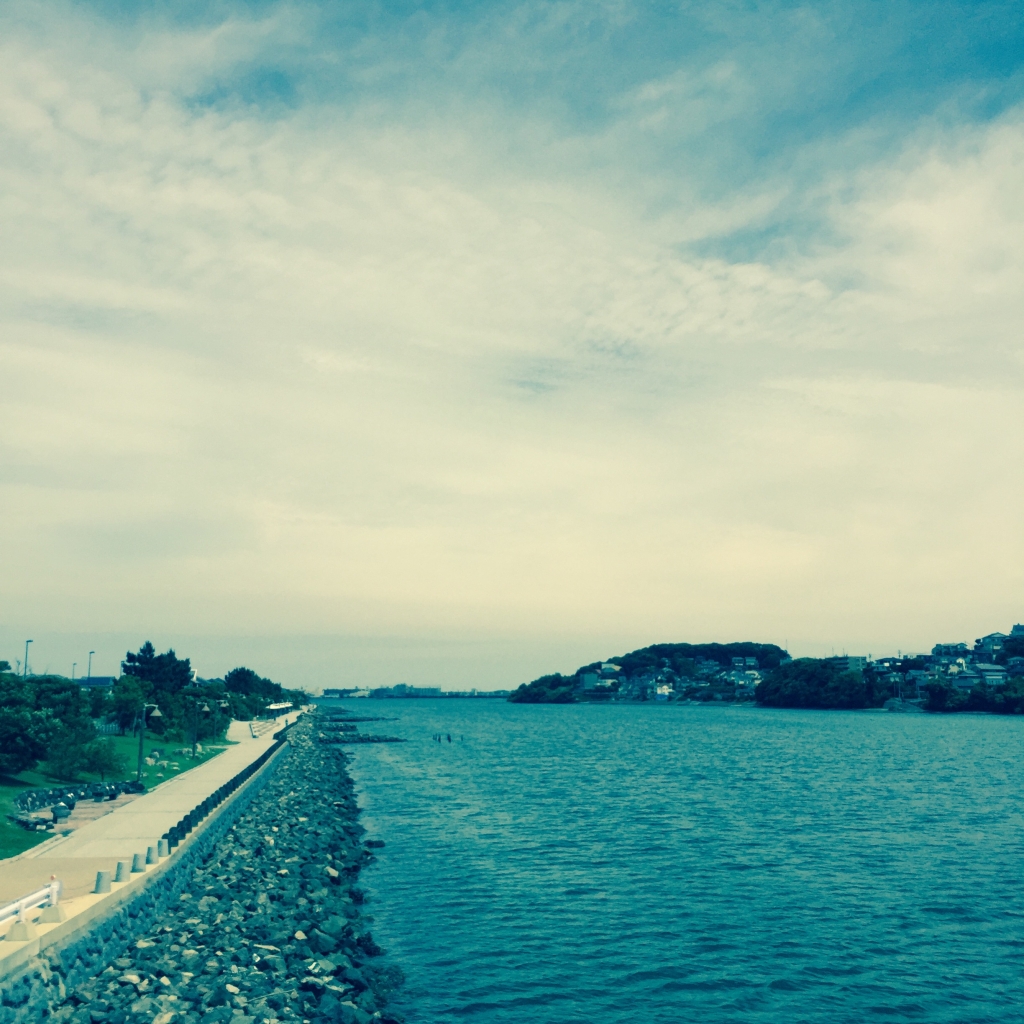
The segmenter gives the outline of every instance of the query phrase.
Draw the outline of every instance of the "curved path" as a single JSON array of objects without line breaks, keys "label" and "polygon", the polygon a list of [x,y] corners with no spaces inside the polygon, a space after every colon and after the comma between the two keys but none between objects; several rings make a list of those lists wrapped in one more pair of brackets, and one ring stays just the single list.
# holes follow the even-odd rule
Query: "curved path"
[{"label": "curved path", "polygon": [[47,885],[53,875],[62,882],[62,901],[92,892],[98,870],[113,870],[118,860],[131,861],[134,853],[143,853],[189,811],[251,763],[274,744],[273,733],[298,716],[293,713],[278,720],[278,725],[254,740],[247,722],[231,722],[226,738],[235,743],[218,756],[162,784],[153,790],[78,828],[68,836],[51,839],[17,857],[0,862],[0,905]]}]

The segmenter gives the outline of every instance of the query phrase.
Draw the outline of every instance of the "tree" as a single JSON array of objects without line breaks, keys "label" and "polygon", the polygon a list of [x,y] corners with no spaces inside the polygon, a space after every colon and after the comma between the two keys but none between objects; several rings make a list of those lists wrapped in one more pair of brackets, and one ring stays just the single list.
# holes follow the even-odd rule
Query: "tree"
[{"label": "tree", "polygon": [[79,773],[82,769],[85,756],[85,746],[81,744],[55,743],[50,748],[44,763],[46,774],[55,781],[68,782],[77,781]]},{"label": "tree", "polygon": [[575,677],[566,677],[559,674],[551,674],[539,678],[527,684],[523,684],[512,693],[508,700],[517,703],[572,703],[576,700],[573,693],[575,686]]},{"label": "tree", "polygon": [[0,673],[7,672],[11,672],[11,666],[9,661],[0,659]]},{"label": "tree", "polygon": [[623,676],[636,676],[668,667],[679,676],[693,675],[696,658],[715,662],[724,668],[731,668],[733,657],[756,658],[761,669],[774,669],[788,654],[776,645],[751,642],[735,642],[724,644],[715,643],[699,644],[677,643],[655,644],[609,660],[621,666]]},{"label": "tree", "polygon": [[52,777],[60,781],[72,781],[77,778],[86,746],[95,738],[96,732],[89,712],[88,701],[77,684],[62,677],[35,677],[29,681],[33,686],[35,704],[38,710],[47,712],[58,725],[58,731],[49,741],[45,759],[47,771]]},{"label": "tree", "polygon": [[227,691],[247,696],[251,695],[260,696],[275,700],[281,696],[282,686],[268,679],[262,678],[254,671],[245,667],[238,667],[227,673],[224,678],[224,686]]},{"label": "tree", "polygon": [[[178,705],[180,709],[183,736],[191,741],[194,757],[196,743],[201,740],[222,734],[230,721],[230,704],[225,699],[223,684],[219,681],[198,681],[178,696]],[[229,704],[227,708],[222,708],[221,703]]]},{"label": "tree", "polygon": [[966,698],[962,692],[951,683],[941,679],[936,679],[927,683],[925,688],[928,695],[926,706],[929,711],[938,712],[953,712],[961,710],[966,702]]},{"label": "tree", "polygon": [[992,693],[986,682],[981,682],[973,686],[967,697],[965,706],[966,710],[977,711],[987,711],[991,709],[992,705]]},{"label": "tree", "polygon": [[1008,636],[1003,642],[1002,649],[996,657],[995,661],[1000,664],[1006,664],[1010,657],[1024,656],[1024,636]]},{"label": "tree", "polygon": [[867,707],[867,691],[861,672],[842,672],[831,662],[819,659],[803,658],[784,663],[772,670],[755,690],[755,700],[767,706],[797,708],[840,709],[854,709]]},{"label": "tree", "polygon": [[136,653],[128,652],[121,666],[123,675],[129,675],[148,684],[151,697],[158,704],[170,697],[174,696],[192,683],[193,677],[189,659],[178,659],[173,649],[158,655],[152,643],[148,641]]},{"label": "tree", "polygon": [[49,712],[50,716],[60,724],[61,732],[57,742],[83,745],[95,736],[88,700],[77,683],[60,676],[38,676],[27,680],[33,695],[33,704],[36,710]]},{"label": "tree", "polygon": [[84,770],[90,773],[99,775],[101,781],[105,781],[107,776],[124,773],[127,765],[126,760],[116,749],[115,745],[111,739],[102,740],[98,739],[84,748],[81,765]]},{"label": "tree", "polygon": [[[186,702],[183,698],[183,692],[193,684],[193,673],[188,659],[179,659],[172,648],[162,654],[157,654],[153,644],[148,641],[135,653],[128,652],[122,664],[122,677],[129,676],[142,683],[142,694],[135,707],[136,714],[144,701],[154,703],[159,707],[162,716],[148,721],[147,728],[158,734],[181,732],[185,731]],[[124,729],[127,724],[127,708],[122,701],[119,721]]]},{"label": "tree", "polygon": [[34,681],[27,681],[11,673],[2,673],[0,677],[0,773],[10,775],[34,768],[39,761],[45,757],[48,749],[60,730],[59,724],[48,710],[36,708]]},{"label": "tree", "polygon": [[109,698],[109,693],[105,687],[91,687],[88,693],[89,709],[89,715],[94,719],[102,718],[112,710]]},{"label": "tree", "polygon": [[994,694],[992,698],[992,710],[998,713],[1007,714],[1017,714],[1024,713],[1024,677],[1016,676],[1010,678],[1005,686]]},{"label": "tree", "polygon": [[140,709],[149,696],[150,689],[148,685],[140,679],[129,675],[122,675],[111,688],[110,703],[112,710],[122,734],[136,722]]},{"label": "tree", "polygon": [[251,669],[244,667],[238,667],[227,673],[223,679],[224,692],[221,696],[230,702],[232,718],[241,719],[248,719],[256,717],[262,713],[268,703],[286,701],[290,701],[296,706],[300,706],[308,701],[309,695],[301,690],[291,690],[267,678],[261,677]]},{"label": "tree", "polygon": [[890,681],[890,670],[886,667],[880,667],[869,663],[862,672],[862,677],[864,682],[866,705],[870,707],[881,706],[887,699],[896,696],[896,689]]},{"label": "tree", "polygon": [[34,706],[31,686],[19,676],[10,673],[0,674],[0,709],[8,711],[23,710],[32,710]]},{"label": "tree", "polygon": [[49,749],[60,730],[59,724],[48,713],[24,709],[1,707],[0,712],[0,774],[13,775],[35,768],[39,761],[46,757]]}]

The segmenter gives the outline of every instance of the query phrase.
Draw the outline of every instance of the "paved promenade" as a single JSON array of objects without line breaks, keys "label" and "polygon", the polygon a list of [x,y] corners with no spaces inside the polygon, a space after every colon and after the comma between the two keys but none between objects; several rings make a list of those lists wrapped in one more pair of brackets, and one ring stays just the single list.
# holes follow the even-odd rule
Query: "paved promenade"
[{"label": "paved promenade", "polygon": [[42,887],[55,875],[63,884],[63,901],[92,892],[98,870],[113,870],[119,860],[131,862],[134,853],[145,854],[148,846],[156,846],[158,839],[199,803],[256,759],[274,743],[273,734],[298,716],[294,713],[279,719],[276,726],[254,740],[247,722],[232,722],[226,738],[236,743],[218,756],[160,785],[153,790],[80,827],[68,836],[51,839],[16,858],[0,861],[0,903],[10,901]]}]

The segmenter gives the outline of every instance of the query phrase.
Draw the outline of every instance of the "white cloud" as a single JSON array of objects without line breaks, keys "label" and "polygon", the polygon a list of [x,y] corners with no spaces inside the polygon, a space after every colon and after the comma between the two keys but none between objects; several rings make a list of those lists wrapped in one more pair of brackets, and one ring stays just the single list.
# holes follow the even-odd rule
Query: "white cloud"
[{"label": "white cloud", "polygon": [[[1020,592],[1020,432],[1021,118],[912,136],[899,162],[852,168],[824,188],[831,238],[767,263],[687,257],[693,238],[764,226],[790,186],[774,178],[708,209],[692,201],[646,216],[617,171],[588,166],[535,126],[471,103],[459,123],[374,116],[341,106],[301,109],[272,121],[238,108],[194,108],[178,96],[295,24],[280,20],[112,39],[91,22],[44,47],[26,31],[9,35],[0,52],[1,371],[0,494],[5,590],[0,616],[12,634],[41,622],[58,631],[132,628],[173,632],[561,637],[636,644],[657,639],[749,637],[859,647],[1005,626]],[[509,163],[497,138],[511,135],[527,148]]]}]

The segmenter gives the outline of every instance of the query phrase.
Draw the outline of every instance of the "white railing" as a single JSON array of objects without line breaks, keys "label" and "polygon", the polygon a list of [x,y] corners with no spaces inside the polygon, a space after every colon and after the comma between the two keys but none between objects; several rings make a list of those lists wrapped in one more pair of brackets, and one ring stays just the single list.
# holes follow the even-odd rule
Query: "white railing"
[{"label": "white railing", "polygon": [[25,912],[40,906],[54,907],[58,905],[61,888],[61,882],[55,879],[45,887],[14,902],[0,908],[0,925],[12,917],[16,917],[19,922],[23,921]]}]

